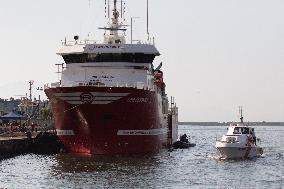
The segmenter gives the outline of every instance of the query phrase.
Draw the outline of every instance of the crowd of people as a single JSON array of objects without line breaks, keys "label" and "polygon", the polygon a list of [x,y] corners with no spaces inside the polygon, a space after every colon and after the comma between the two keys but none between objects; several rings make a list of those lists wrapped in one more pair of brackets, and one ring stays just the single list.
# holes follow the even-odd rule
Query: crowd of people
[{"label": "crowd of people", "polygon": [[36,123],[33,123],[33,122],[29,124],[26,122],[22,123],[17,121],[10,121],[12,122],[8,122],[2,123],[0,121],[0,135],[1,133],[10,132],[26,132],[28,131],[33,132],[37,132],[37,131],[40,127],[41,126]]}]

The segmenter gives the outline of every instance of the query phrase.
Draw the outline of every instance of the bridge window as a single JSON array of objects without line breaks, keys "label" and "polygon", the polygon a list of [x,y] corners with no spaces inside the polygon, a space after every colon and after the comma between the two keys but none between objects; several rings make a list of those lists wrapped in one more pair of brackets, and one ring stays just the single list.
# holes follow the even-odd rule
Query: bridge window
[{"label": "bridge window", "polygon": [[79,63],[98,62],[125,62],[144,63],[152,63],[155,57],[155,55],[153,54],[133,53],[120,53],[122,54],[114,53],[105,53],[101,54],[75,54],[63,55],[63,60],[64,58],[65,63]]}]

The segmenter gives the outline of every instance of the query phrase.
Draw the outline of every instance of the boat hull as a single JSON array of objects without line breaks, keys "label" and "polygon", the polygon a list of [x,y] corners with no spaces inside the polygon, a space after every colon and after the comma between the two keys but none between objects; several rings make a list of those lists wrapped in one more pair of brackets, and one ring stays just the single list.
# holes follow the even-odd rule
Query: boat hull
[{"label": "boat hull", "polygon": [[262,148],[258,147],[217,147],[218,150],[221,155],[222,158],[229,159],[243,159],[257,157],[261,156],[263,152]]},{"label": "boat hull", "polygon": [[162,114],[160,98],[155,92],[141,89],[117,87],[101,87],[85,86],[83,87],[61,87],[46,89],[45,91],[51,103],[53,113],[55,121],[55,128],[60,139],[69,152],[93,154],[128,154],[157,153],[167,143],[167,116]]}]

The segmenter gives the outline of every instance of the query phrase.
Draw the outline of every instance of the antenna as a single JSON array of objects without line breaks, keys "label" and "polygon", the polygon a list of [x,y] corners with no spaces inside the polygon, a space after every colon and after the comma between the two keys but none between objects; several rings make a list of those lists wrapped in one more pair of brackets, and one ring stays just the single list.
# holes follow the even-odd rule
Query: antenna
[{"label": "antenna", "polygon": [[113,7],[114,11],[115,12],[117,8],[117,0],[112,1],[114,2],[114,9]]},{"label": "antenna", "polygon": [[105,0],[105,19],[107,16],[107,1]]},{"label": "antenna", "polygon": [[121,0],[121,20],[123,17],[123,0]]},{"label": "antenna", "polygon": [[147,0],[147,36],[149,42],[149,0]]},{"label": "antenna", "polygon": [[243,122],[243,113],[242,106],[240,106],[239,108],[240,118],[242,124]]},{"label": "antenna", "polygon": [[110,0],[108,0],[108,18],[110,18]]},{"label": "antenna", "polygon": [[29,95],[29,99],[32,100],[32,86],[34,83],[33,79],[32,81],[31,79],[29,82],[29,90],[30,94]]},{"label": "antenna", "polygon": [[120,14],[118,10],[117,9],[117,0],[112,1],[114,2],[113,8],[112,13],[113,11],[112,23],[113,25],[117,25],[118,23],[118,19],[120,15],[118,14]]},{"label": "antenna", "polygon": [[123,10],[123,19],[125,22],[125,15],[124,17],[126,10],[126,5],[124,1],[123,5],[124,3]]},{"label": "antenna", "polygon": [[131,16],[131,44],[133,44],[133,18]]},{"label": "antenna", "polygon": [[131,44],[133,44],[133,25],[134,19],[138,18],[140,17],[131,17]]}]

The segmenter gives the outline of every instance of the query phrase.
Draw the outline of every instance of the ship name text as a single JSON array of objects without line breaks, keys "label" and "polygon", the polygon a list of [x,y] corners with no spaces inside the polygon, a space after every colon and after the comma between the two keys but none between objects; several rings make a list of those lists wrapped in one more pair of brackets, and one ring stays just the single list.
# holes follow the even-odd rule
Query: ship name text
[{"label": "ship name text", "polygon": [[147,98],[129,98],[128,97],[127,102],[132,103],[146,103],[150,100]]},{"label": "ship name text", "polygon": [[89,46],[89,50],[100,49],[118,49],[122,46],[118,45],[94,45],[90,47]]}]

